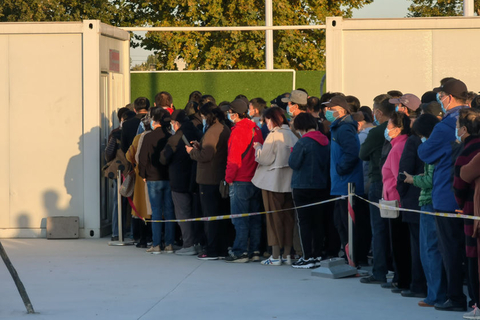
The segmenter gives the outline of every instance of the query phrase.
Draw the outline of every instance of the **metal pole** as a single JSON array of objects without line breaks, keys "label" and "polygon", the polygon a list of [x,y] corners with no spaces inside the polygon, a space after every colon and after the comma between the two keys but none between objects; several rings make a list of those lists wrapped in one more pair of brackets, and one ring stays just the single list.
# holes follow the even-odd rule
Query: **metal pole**
[{"label": "metal pole", "polygon": [[27,313],[31,314],[35,313],[35,312],[32,305],[25,288],[8,256],[3,246],[0,241],[0,255],[2,258],[13,279],[18,291],[19,291],[21,297],[27,310]]},{"label": "metal pole", "polygon": [[[265,56],[266,62],[266,69],[269,70],[273,70],[274,68],[273,44],[273,30],[267,30],[265,31],[266,37]],[[268,28],[269,27],[273,26],[273,17],[272,0],[265,0],[265,24]]]},{"label": "metal pole", "polygon": [[464,0],[463,5],[464,16],[467,17],[473,17],[474,15],[474,0]]},{"label": "metal pole", "polygon": [[118,217],[118,228],[119,242],[123,243],[123,230],[122,211],[122,197],[119,191],[120,191],[121,183],[121,172],[119,169],[117,172],[117,191],[116,189],[117,195],[117,201],[118,211],[117,209]]},{"label": "metal pole", "polygon": [[[354,224],[352,218],[350,214],[350,210],[348,210],[348,237],[349,259],[353,264],[354,262],[354,258],[353,260],[354,254],[353,255],[354,250],[354,239],[353,230]],[[355,192],[355,185],[352,183],[348,183],[348,204],[350,208],[350,205],[353,209],[353,196]]]}]

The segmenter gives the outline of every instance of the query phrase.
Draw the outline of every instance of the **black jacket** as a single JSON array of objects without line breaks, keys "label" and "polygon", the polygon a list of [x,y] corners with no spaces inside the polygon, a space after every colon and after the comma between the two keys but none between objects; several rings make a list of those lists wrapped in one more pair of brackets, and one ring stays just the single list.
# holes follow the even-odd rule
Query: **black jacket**
[{"label": "black jacket", "polygon": [[162,127],[160,127],[155,130],[145,134],[141,147],[139,155],[139,176],[149,181],[156,181],[169,180],[168,167],[160,163],[160,155],[171,135],[167,130]]},{"label": "black jacket", "polygon": [[126,153],[133,142],[134,139],[137,134],[137,131],[142,118],[147,115],[145,114],[138,114],[133,117],[128,119],[124,122],[122,126],[121,141],[121,148],[124,153]]},{"label": "black jacket", "polygon": [[[420,138],[416,135],[412,135],[407,139],[399,164],[399,173],[403,173],[405,171],[412,175],[424,174],[424,162],[419,159],[417,151],[422,142]],[[418,210],[420,209],[419,204],[419,198],[421,189],[411,184],[404,183],[404,176],[399,175],[397,178],[397,184],[396,188],[399,193],[401,205],[402,208]],[[402,211],[402,221],[412,223],[419,223],[419,213],[414,213]]]},{"label": "black jacket", "polygon": [[185,144],[182,138],[184,134],[188,141],[200,141],[202,134],[194,125],[191,121],[188,121],[183,123],[177,132],[169,138],[167,143],[160,155],[160,163],[169,166],[169,173],[171,190],[175,192],[184,193],[190,192],[195,187],[190,184],[195,183],[196,169],[197,163],[191,159],[185,148]]}]

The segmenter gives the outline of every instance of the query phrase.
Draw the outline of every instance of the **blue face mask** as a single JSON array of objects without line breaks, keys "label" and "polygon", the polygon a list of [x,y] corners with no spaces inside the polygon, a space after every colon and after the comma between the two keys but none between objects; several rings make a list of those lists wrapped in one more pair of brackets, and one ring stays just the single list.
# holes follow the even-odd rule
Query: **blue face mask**
[{"label": "blue face mask", "polygon": [[460,137],[458,134],[458,128],[456,128],[455,131],[455,136],[457,140],[461,143],[462,142],[461,138],[464,134],[463,133]]},{"label": "blue face mask", "polygon": [[248,114],[251,118],[252,117],[251,112],[251,110],[249,108]]},{"label": "blue face mask", "polygon": [[202,119],[202,123],[205,128],[206,125],[206,119]]},{"label": "blue face mask", "polygon": [[288,105],[286,110],[288,115],[292,117],[293,115],[293,114],[290,110],[289,106]]},{"label": "blue face mask", "polygon": [[387,141],[391,141],[392,139],[389,135],[390,130],[387,128],[386,128],[384,132],[384,136]]},{"label": "blue face mask", "polygon": [[327,120],[328,121],[333,123],[336,119],[333,114],[334,114],[335,111],[327,110],[326,111],[325,116]]},{"label": "blue face mask", "polygon": [[151,130],[155,130],[154,126],[154,122],[155,121],[151,120],[150,125],[151,126]]},{"label": "blue face mask", "polygon": [[231,113],[227,113],[227,116],[228,120],[232,122],[233,124],[233,121],[231,117]]},{"label": "blue face mask", "polygon": [[374,116],[374,123],[376,126],[380,125],[378,120],[377,119],[375,113]]},{"label": "blue face mask", "polygon": [[400,107],[396,106],[395,111],[398,112],[399,112],[399,108]]},{"label": "blue face mask", "polygon": [[445,114],[447,110],[446,110],[442,101],[440,98],[439,93],[437,93],[436,98],[437,101],[441,106],[443,113]]},{"label": "blue face mask", "polygon": [[425,143],[427,139],[426,137],[422,137],[421,139],[422,143]]}]

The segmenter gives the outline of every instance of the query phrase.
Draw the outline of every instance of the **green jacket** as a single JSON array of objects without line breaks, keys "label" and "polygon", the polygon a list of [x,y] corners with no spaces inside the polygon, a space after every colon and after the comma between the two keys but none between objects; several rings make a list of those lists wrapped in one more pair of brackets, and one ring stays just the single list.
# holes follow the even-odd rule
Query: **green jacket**
[{"label": "green jacket", "polygon": [[376,127],[371,129],[368,134],[363,144],[361,145],[359,153],[359,158],[363,161],[369,161],[369,170],[368,174],[370,182],[382,182],[382,177],[380,165],[380,162],[382,150],[385,140],[384,133],[386,126],[387,128],[388,121],[385,122]]},{"label": "green jacket", "polygon": [[413,185],[417,187],[421,188],[419,199],[419,205],[424,206],[432,203],[432,199],[433,177],[434,165],[432,165],[425,163],[424,175],[419,175],[413,176]]}]

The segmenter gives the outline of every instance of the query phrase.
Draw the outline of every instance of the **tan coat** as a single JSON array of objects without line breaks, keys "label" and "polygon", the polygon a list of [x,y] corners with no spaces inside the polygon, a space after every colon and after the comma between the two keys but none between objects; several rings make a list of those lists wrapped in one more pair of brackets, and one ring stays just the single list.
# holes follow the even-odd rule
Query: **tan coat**
[{"label": "tan coat", "polygon": [[291,181],[293,170],[289,167],[288,162],[291,151],[298,139],[286,124],[279,127],[275,127],[268,135],[263,146],[255,148],[255,158],[259,165],[251,182],[260,189],[276,192],[292,192]]},{"label": "tan coat", "polygon": [[[138,166],[135,166],[135,171],[136,175],[134,193],[133,198],[133,202],[137,210],[139,216],[145,219],[149,219],[151,214],[148,198],[146,184],[143,180],[139,175]],[[126,158],[132,165],[136,165],[137,163],[135,155],[137,154],[137,150],[139,145],[140,138],[144,136],[142,134],[135,136],[132,144],[128,150],[126,154]],[[132,215],[136,215],[134,210],[132,208]]]}]

